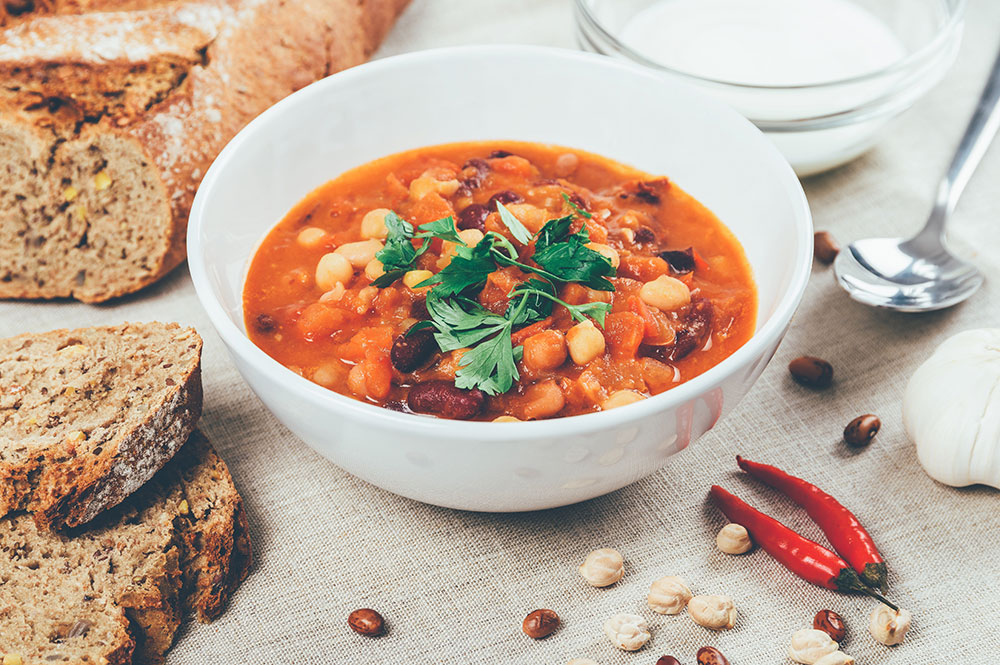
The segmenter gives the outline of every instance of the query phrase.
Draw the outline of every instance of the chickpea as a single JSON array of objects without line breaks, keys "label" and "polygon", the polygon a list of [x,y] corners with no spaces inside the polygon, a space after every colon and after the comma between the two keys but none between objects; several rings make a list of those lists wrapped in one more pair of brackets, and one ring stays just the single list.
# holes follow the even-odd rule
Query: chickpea
[{"label": "chickpea", "polygon": [[585,365],[603,354],[605,350],[605,337],[592,321],[588,320],[575,325],[566,332],[566,340],[569,352],[574,362],[578,365]]},{"label": "chickpea", "polygon": [[384,247],[383,243],[378,240],[371,239],[362,241],[347,243],[337,248],[334,253],[339,255],[348,260],[353,267],[358,268],[364,268],[371,261],[375,258],[375,254]]},{"label": "chickpea", "polygon": [[545,330],[528,337],[523,343],[523,362],[527,368],[538,371],[546,371],[554,369],[562,365],[566,358],[567,352],[567,343],[563,334],[554,330]]},{"label": "chickpea", "polygon": [[[546,210],[537,206],[525,203],[512,203],[504,205],[529,231],[536,232],[541,229],[548,220],[550,216]],[[495,211],[495,206],[491,211]]]},{"label": "chickpea", "polygon": [[644,284],[639,291],[639,296],[643,302],[662,311],[672,311],[690,303],[691,298],[689,289],[685,283],[667,275],[662,275],[653,280]]},{"label": "chickpea", "polygon": [[620,264],[620,258],[618,253],[614,248],[602,243],[591,242],[585,246],[601,254],[609,259],[613,267],[618,268]]},{"label": "chickpea", "polygon": [[385,217],[392,211],[386,208],[376,208],[366,213],[362,219],[360,228],[362,237],[369,239],[383,239],[387,237],[388,231],[385,222]]},{"label": "chickpea", "polygon": [[579,159],[577,155],[572,153],[564,153],[557,158],[555,162],[555,173],[560,177],[566,177],[572,174],[577,168],[579,164]]},{"label": "chickpea", "polygon": [[461,184],[457,179],[453,179],[441,181],[427,175],[423,175],[411,181],[409,188],[410,197],[415,200],[421,199],[431,193],[436,193],[446,196],[451,196],[458,190]]},{"label": "chickpea", "polygon": [[694,622],[706,628],[714,630],[727,630],[733,628],[737,617],[737,612],[733,601],[730,597],[722,595],[703,595],[692,597],[688,602],[688,613]]},{"label": "chickpea", "polygon": [[326,234],[324,230],[314,227],[306,227],[300,231],[296,239],[298,245],[307,248],[314,248],[319,246],[326,238]]},{"label": "chickpea", "polygon": [[633,390],[620,390],[611,394],[601,405],[602,410],[608,410],[628,405],[642,400],[647,397]]},{"label": "chickpea", "polygon": [[548,380],[530,386],[525,392],[526,402],[522,409],[522,414],[525,419],[541,419],[556,415],[565,406],[565,398],[558,384],[552,380]]},{"label": "chickpea", "polygon": [[512,416],[504,415],[496,418],[491,422],[522,422],[521,420]]},{"label": "chickpea", "polygon": [[315,283],[324,291],[329,291],[335,287],[337,283],[346,284],[353,276],[354,270],[349,260],[341,254],[335,252],[326,254],[319,260],[315,273]]},{"label": "chickpea", "polygon": [[752,547],[752,542],[746,528],[737,524],[730,523],[724,526],[717,535],[716,542],[718,549],[725,553],[733,555],[742,554],[748,552]]},{"label": "chickpea", "polygon": [[415,289],[417,285],[433,276],[432,272],[428,270],[412,270],[404,273],[402,280],[405,286],[411,289]]},{"label": "chickpea", "polygon": [[880,604],[870,615],[869,631],[876,640],[883,644],[890,646],[902,643],[906,634],[910,627],[912,619],[910,612],[904,609],[897,611],[893,610],[886,605]]},{"label": "chickpea", "polygon": [[365,266],[365,275],[371,282],[382,276],[385,272],[384,265],[377,259],[373,259]]},{"label": "chickpea", "polygon": [[468,247],[474,247],[479,244],[479,242],[483,240],[485,236],[483,232],[478,229],[472,228],[463,230],[458,233],[459,236]]},{"label": "chickpea", "polygon": [[332,387],[343,377],[343,368],[337,364],[329,363],[318,367],[314,372],[312,378],[313,382],[328,388]]},{"label": "chickpea", "polygon": [[578,569],[581,575],[591,586],[600,588],[609,586],[619,581],[624,576],[624,559],[620,552],[612,548],[602,548],[593,551],[588,554],[584,562]]}]

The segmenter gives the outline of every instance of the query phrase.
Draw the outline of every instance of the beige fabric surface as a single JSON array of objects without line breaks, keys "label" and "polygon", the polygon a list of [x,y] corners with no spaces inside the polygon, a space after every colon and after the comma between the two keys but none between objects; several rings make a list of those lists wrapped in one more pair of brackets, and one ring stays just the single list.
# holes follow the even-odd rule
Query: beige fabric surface
[{"label": "beige fabric surface", "polygon": [[[196,326],[205,338],[204,374],[206,405],[202,426],[229,464],[246,500],[258,563],[222,618],[210,626],[192,624],[184,629],[167,663],[410,663],[559,665],[574,657],[589,657],[603,664],[651,664],[667,652],[690,665],[700,645],[716,645],[734,665],[786,664],[787,639],[821,608],[833,608],[846,618],[850,633],[843,647],[863,664],[993,663],[1000,660],[1000,492],[986,488],[951,489],[932,482],[920,468],[900,422],[900,395],[911,372],[945,336],[969,328],[1000,325],[1000,147],[994,147],[974,178],[955,216],[952,238],[987,274],[987,284],[973,300],[949,311],[918,317],[871,310],[852,302],[835,286],[830,269],[818,265],[791,329],[773,362],[740,407],[711,432],[652,477],[611,495],[564,509],[521,515],[470,514],[420,505],[356,480],[315,454],[281,427],[244,385],[199,306],[184,267],[142,294],[104,307],[62,303],[0,303],[0,335],[128,320],[171,319]],[[851,507],[869,527],[890,565],[892,597],[914,613],[915,624],[904,645],[890,649],[874,643],[865,630],[872,601],[829,593],[800,581],[759,551],[734,559],[714,550],[714,536],[725,520],[705,499],[709,485],[720,483],[815,538],[822,537],[801,511],[735,474],[735,453],[780,465],[821,485]],[[963,51],[947,80],[891,127],[880,147],[845,168],[805,183],[818,228],[832,230],[842,241],[867,235],[908,233],[923,221],[936,183],[964,127],[1000,39],[1000,1],[972,0]],[[459,43],[522,42],[574,46],[568,0],[414,0],[381,54]],[[687,616],[660,617],[644,606],[650,582],[666,574],[683,575],[696,593],[725,593],[734,597],[740,612],[735,630],[718,634],[696,627]],[[633,655],[616,651],[601,633],[604,618],[622,610],[646,615],[655,635],[648,647]],[[626,576],[611,589],[591,589],[575,570],[590,549],[617,547],[626,557]],[[823,393],[810,392],[790,382],[786,362],[803,353],[821,355],[836,365],[836,385]],[[866,411],[881,415],[884,429],[868,450],[850,451],[839,439],[844,423]],[[539,606],[555,609],[565,622],[559,633],[533,643],[519,631],[523,616]],[[350,633],[345,616],[357,607],[375,607],[386,616],[390,634],[375,641]]]}]

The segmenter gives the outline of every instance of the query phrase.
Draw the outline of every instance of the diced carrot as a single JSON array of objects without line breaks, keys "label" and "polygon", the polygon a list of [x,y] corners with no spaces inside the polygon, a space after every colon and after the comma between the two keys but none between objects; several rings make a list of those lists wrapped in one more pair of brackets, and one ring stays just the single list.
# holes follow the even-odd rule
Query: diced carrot
[{"label": "diced carrot", "polygon": [[560,295],[562,300],[572,305],[579,305],[589,301],[589,293],[587,288],[580,284],[576,283],[571,283],[564,286]]},{"label": "diced carrot", "polygon": [[431,192],[413,204],[410,209],[410,216],[417,226],[455,214],[450,204],[436,192]]},{"label": "diced carrot", "polygon": [[644,302],[640,297],[634,295],[629,297],[628,302],[628,310],[642,317],[644,324],[644,337],[654,337],[659,335],[660,331],[660,325]]},{"label": "diced carrot", "polygon": [[610,346],[612,356],[617,359],[635,357],[642,342],[645,330],[645,322],[641,316],[633,312],[626,311],[612,313],[607,316],[605,322],[606,336]]},{"label": "diced carrot", "polygon": [[366,358],[370,357],[374,354],[385,354],[389,352],[394,338],[394,331],[392,326],[371,326],[363,329],[363,336],[362,347],[365,353]]},{"label": "diced carrot", "polygon": [[512,333],[511,338],[513,346],[521,345],[527,338],[550,327],[555,319],[551,315],[546,318],[532,324]]},{"label": "diced carrot", "polygon": [[386,179],[388,193],[393,199],[403,200],[407,198],[409,194],[408,188],[399,178],[395,173],[390,173]]},{"label": "diced carrot", "polygon": [[534,168],[528,160],[522,157],[515,155],[511,155],[506,157],[493,159],[490,166],[491,170],[498,173],[502,173],[520,177],[527,178],[533,175]]},{"label": "diced carrot", "polygon": [[296,325],[301,335],[308,341],[328,336],[339,330],[346,320],[346,314],[338,308],[330,307],[325,304],[316,302],[307,306],[298,319]]},{"label": "diced carrot", "polygon": [[365,378],[365,391],[369,397],[376,399],[384,399],[390,392],[393,373],[391,362],[387,354],[382,353],[369,355],[360,365],[363,369]]},{"label": "diced carrot", "polygon": [[618,270],[618,276],[623,277],[627,277],[644,282],[652,281],[662,275],[669,274],[669,264],[663,259],[657,256],[649,257],[631,255],[622,257]]},{"label": "diced carrot", "polygon": [[608,237],[608,233],[606,228],[598,222],[593,219],[584,219],[584,225],[588,231],[589,237],[591,242],[602,243],[606,243]]}]

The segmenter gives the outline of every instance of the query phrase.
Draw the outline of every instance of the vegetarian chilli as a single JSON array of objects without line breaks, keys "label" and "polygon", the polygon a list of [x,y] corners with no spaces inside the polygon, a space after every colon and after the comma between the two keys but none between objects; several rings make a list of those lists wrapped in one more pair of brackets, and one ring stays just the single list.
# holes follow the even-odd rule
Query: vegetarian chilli
[{"label": "vegetarian chilli", "polygon": [[251,263],[243,298],[250,339],[280,363],[331,390],[392,409],[460,419],[525,420],[574,415],[622,406],[675,387],[721,362],[750,338],[756,321],[756,290],[741,245],[713,214],[664,177],[655,177],[595,155],[542,144],[479,142],[430,147],[382,158],[348,172],[314,191],[268,234]]}]

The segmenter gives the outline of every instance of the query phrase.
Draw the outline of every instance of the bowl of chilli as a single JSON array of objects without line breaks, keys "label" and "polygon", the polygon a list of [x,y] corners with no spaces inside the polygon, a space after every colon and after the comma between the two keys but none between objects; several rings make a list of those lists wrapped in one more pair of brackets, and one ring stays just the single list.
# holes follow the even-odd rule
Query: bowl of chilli
[{"label": "bowl of chilli", "polygon": [[230,142],[206,174],[193,204],[188,233],[189,265],[198,296],[243,377],[263,402],[289,430],[344,470],[392,492],[431,504],[470,510],[515,511],[557,507],[609,493],[652,473],[710,429],[744,397],[776,350],[804,291],[812,261],[812,222],[804,194],[789,165],[759,131],[734,111],[684,84],[665,80],[639,67],[590,54],[534,46],[445,48],[388,58],[342,72],[296,92],[255,119]]}]

